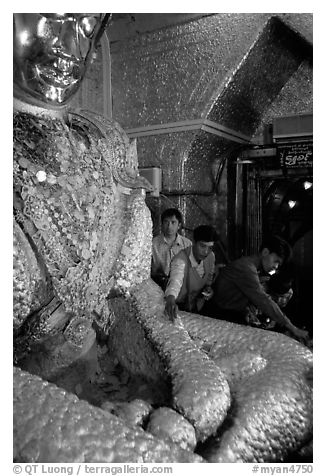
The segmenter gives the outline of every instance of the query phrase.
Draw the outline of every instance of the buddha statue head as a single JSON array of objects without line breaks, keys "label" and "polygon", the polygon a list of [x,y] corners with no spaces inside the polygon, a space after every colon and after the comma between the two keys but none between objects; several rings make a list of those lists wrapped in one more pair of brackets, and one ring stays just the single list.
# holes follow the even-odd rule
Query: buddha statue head
[{"label": "buddha statue head", "polygon": [[89,13],[14,13],[13,39],[14,69],[13,73],[14,81],[14,94],[16,98],[34,104],[42,104],[49,107],[58,108],[65,106],[77,91],[85,75],[86,70],[93,58],[94,52],[110,16],[109,14]]}]

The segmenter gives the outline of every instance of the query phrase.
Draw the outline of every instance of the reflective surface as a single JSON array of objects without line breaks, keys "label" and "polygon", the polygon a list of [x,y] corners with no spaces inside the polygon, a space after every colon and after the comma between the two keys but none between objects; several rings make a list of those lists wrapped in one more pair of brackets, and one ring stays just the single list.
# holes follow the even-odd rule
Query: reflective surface
[{"label": "reflective surface", "polygon": [[97,13],[73,13],[69,14],[45,13],[14,13],[14,37],[13,42],[14,64],[14,92],[16,97],[31,102],[40,101],[50,105],[57,106],[64,105],[76,92],[84,76],[87,66],[91,61],[96,44],[103,30],[101,26],[103,21],[107,22],[107,16]]}]

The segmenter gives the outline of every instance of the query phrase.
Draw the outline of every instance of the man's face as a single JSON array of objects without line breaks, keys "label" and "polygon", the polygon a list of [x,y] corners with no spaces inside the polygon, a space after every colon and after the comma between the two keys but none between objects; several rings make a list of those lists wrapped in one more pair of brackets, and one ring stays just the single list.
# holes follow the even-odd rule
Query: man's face
[{"label": "man's face", "polygon": [[14,84],[16,92],[20,97],[26,94],[43,102],[54,105],[64,105],[77,90],[85,74],[86,67],[91,60],[95,39],[101,25],[101,14],[85,13],[61,14],[49,13],[14,13],[14,35],[13,42],[14,64]]},{"label": "man's face", "polygon": [[193,243],[193,254],[198,263],[199,262],[206,258],[211,251],[213,250],[214,242],[210,242],[198,241]]},{"label": "man's face", "polygon": [[173,217],[165,217],[162,223],[162,231],[165,237],[170,238],[175,237],[180,227],[180,223],[175,216],[171,216]]},{"label": "man's face", "polygon": [[272,271],[276,272],[281,265],[282,265],[283,261],[283,260],[280,256],[273,252],[272,253],[266,248],[265,247],[262,251],[262,257],[261,262],[263,270],[267,273],[269,273]]}]

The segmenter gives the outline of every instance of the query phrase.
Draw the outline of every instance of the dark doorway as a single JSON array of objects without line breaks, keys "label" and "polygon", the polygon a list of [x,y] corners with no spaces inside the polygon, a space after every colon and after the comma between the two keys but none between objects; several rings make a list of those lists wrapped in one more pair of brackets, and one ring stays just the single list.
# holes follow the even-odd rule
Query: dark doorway
[{"label": "dark doorway", "polygon": [[293,287],[294,294],[284,311],[295,325],[302,327],[306,327],[312,335],[313,319],[313,190],[312,167],[303,167],[286,170],[280,166],[276,147],[260,149],[238,158],[232,162],[228,168],[228,184],[230,185],[228,198],[230,239],[228,244],[232,259],[236,258],[243,254],[252,254],[258,251],[263,235],[270,234],[277,234],[285,238],[291,245],[293,249],[293,256],[291,272],[294,276]]},{"label": "dark doorway", "polygon": [[291,244],[293,251],[294,294],[285,311],[294,323],[300,327],[306,327],[312,334],[313,326],[313,203],[313,183],[311,175],[297,178],[293,177],[289,178],[263,180],[262,218],[263,234],[273,233],[281,235]]}]

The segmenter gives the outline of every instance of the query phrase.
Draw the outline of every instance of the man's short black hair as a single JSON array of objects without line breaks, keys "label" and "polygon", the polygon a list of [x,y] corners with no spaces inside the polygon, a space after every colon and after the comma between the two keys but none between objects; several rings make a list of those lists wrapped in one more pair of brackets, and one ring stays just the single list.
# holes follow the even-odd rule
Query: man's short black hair
[{"label": "man's short black hair", "polygon": [[181,213],[178,209],[174,208],[168,208],[170,209],[166,209],[161,215],[161,220],[162,224],[163,222],[166,218],[172,218],[174,215],[181,225],[182,227],[183,225],[183,218]]},{"label": "man's short black hair", "polygon": [[292,256],[292,251],[291,247],[288,242],[284,239],[277,235],[271,235],[264,238],[261,245],[260,250],[261,252],[266,247],[270,253],[274,253],[278,255],[282,259],[284,264],[290,260]]},{"label": "man's short black hair", "polygon": [[213,242],[217,241],[218,237],[218,236],[215,230],[212,226],[206,225],[200,225],[194,229],[193,236],[195,242],[201,241],[206,242]]}]

